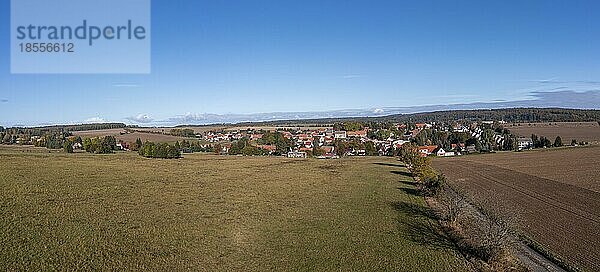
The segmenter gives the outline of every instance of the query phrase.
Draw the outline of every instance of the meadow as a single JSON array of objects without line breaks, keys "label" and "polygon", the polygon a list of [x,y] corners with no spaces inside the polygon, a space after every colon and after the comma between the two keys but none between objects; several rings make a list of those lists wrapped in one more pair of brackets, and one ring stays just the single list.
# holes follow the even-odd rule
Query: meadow
[{"label": "meadow", "polygon": [[43,149],[0,148],[0,266],[8,270],[130,270],[279,271],[464,271],[470,267],[439,229],[422,198],[418,196],[406,170],[393,159],[380,157],[334,160],[294,159],[266,157],[235,157],[192,154],[178,160],[145,159],[132,153],[105,155],[51,153]]}]

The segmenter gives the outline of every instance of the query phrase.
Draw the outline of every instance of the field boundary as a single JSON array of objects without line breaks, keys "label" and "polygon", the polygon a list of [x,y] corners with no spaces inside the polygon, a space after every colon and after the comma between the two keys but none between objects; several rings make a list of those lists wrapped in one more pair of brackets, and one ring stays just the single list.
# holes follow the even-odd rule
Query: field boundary
[{"label": "field boundary", "polygon": [[[559,258],[541,247],[542,251],[535,247],[531,246],[529,242],[534,242],[532,239],[526,240],[521,239],[522,234],[510,226],[510,230],[509,239],[510,239],[509,250],[514,257],[518,259],[520,263],[532,271],[572,272],[579,272],[580,270],[563,261]],[[466,210],[482,220],[492,220],[486,215],[490,212],[476,204],[466,195],[448,184],[447,188],[454,194],[461,196],[465,201],[465,206]],[[434,212],[438,209],[434,206],[437,202],[434,197],[424,197],[427,204]],[[461,250],[459,250],[462,256],[466,258],[475,269],[477,265]],[[441,227],[449,236],[453,235],[447,228]],[[452,238],[452,242],[457,246],[459,245]],[[438,220],[438,224],[442,225],[442,221]]]},{"label": "field boundary", "polygon": [[522,233],[518,232],[517,237],[522,243],[530,249],[534,251],[552,262],[566,271],[571,272],[578,272],[582,271],[582,270],[572,265],[556,254],[548,250],[534,240],[530,238],[526,235]]}]

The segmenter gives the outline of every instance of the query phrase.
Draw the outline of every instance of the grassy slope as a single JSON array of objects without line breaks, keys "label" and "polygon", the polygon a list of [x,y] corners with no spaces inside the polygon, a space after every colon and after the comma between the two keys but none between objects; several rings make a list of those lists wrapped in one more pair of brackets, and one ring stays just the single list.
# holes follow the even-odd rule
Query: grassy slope
[{"label": "grassy slope", "polygon": [[449,271],[466,270],[465,265],[451,245],[432,231],[423,201],[412,194],[412,185],[397,181],[408,180],[399,166],[375,164],[396,162],[382,158],[327,161],[270,158],[219,157],[204,155],[192,155],[180,160],[147,160],[131,154],[96,156],[81,154],[24,154],[0,149],[0,266],[12,270],[70,269],[161,270],[167,269],[186,270],[332,270]]}]

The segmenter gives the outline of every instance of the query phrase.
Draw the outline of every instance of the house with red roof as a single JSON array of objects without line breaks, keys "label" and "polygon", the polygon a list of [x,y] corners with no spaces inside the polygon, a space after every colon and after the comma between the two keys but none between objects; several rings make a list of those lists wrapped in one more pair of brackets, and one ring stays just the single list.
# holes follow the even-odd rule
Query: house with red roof
[{"label": "house with red roof", "polygon": [[421,156],[428,156],[434,153],[438,147],[439,146],[419,146],[417,149]]},{"label": "house with red roof", "polygon": [[277,147],[274,145],[257,145],[257,148],[262,149],[269,152],[270,153],[272,153],[276,151]]},{"label": "house with red roof", "polygon": [[263,134],[253,134],[251,135],[250,136],[250,140],[257,140],[262,138],[263,136]]},{"label": "house with red roof", "polygon": [[368,133],[367,129],[362,129],[364,130],[356,131],[348,131],[347,133],[347,137],[352,138],[366,138]]}]

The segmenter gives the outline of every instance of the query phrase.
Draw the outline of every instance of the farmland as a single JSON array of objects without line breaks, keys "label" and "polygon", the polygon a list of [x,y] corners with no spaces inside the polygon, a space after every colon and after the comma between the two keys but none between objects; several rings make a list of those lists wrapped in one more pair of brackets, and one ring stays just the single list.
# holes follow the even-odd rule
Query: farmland
[{"label": "farmland", "polygon": [[467,271],[464,261],[449,242],[437,232],[436,222],[430,219],[423,199],[415,195],[405,169],[389,158],[361,158],[326,161],[318,160],[295,160],[280,158],[215,156],[199,154],[187,155],[181,160],[155,160],[143,158],[131,153],[104,155],[50,153],[38,148],[7,148],[0,146],[0,260],[0,266],[10,270],[226,270],[262,271],[266,270],[441,271]]},{"label": "farmland", "polygon": [[600,270],[600,196],[597,164],[600,164],[600,146],[587,148],[572,148],[514,153],[494,154],[434,160],[434,166],[448,177],[451,183],[466,193],[476,204],[494,212],[515,223],[521,232],[563,259],[589,271]]},{"label": "farmland", "polygon": [[185,140],[188,138],[170,135],[166,134],[158,133],[135,132],[129,133],[125,133],[125,129],[108,129],[106,130],[78,131],[73,132],[73,135],[83,137],[95,137],[114,136],[118,140],[130,143],[135,142],[139,137],[142,141],[161,142],[173,142]]},{"label": "farmland", "polygon": [[517,135],[524,137],[529,137],[533,134],[540,135],[553,139],[557,136],[561,136],[561,137],[565,143],[569,143],[573,138],[579,141],[600,142],[600,125],[596,122],[556,122],[554,123],[524,123],[512,124],[505,127]]}]

